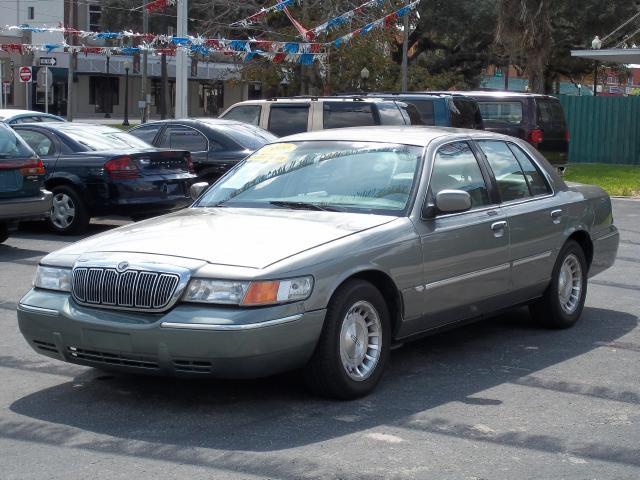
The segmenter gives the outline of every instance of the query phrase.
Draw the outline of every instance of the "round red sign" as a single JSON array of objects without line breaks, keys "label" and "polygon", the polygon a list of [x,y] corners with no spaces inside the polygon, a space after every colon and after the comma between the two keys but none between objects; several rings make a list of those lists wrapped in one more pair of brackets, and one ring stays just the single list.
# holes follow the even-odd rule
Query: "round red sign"
[{"label": "round red sign", "polygon": [[21,81],[24,82],[30,82],[32,79],[32,72],[30,67],[21,67],[19,70],[19,76]]}]

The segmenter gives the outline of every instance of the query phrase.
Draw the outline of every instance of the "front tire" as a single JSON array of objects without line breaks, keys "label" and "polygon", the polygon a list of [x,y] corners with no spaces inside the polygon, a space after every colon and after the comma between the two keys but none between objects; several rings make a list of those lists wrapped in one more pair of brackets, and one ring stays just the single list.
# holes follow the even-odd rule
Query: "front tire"
[{"label": "front tire", "polygon": [[373,390],[382,376],[389,354],[391,339],[390,317],[387,305],[380,291],[370,283],[362,280],[350,280],[336,291],[329,304],[322,333],[313,355],[304,372],[306,383],[313,392],[322,396],[345,400],[353,399],[364,396]]},{"label": "front tire", "polygon": [[530,305],[531,313],[540,323],[549,328],[562,329],[571,327],[576,323],[582,313],[586,297],[588,266],[584,252],[579,244],[570,239],[561,250],[552,273],[552,280],[543,297]]},{"label": "front tire", "polygon": [[78,193],[73,188],[63,185],[52,188],[53,198],[53,203],[50,217],[48,219],[49,229],[55,233],[66,235],[80,234],[87,231],[90,219],[86,206]]}]

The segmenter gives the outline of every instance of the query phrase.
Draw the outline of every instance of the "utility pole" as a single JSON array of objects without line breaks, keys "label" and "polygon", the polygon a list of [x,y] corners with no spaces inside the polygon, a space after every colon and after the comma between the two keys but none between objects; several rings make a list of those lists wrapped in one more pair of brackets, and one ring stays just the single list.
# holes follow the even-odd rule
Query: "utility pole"
[{"label": "utility pole", "polygon": [[402,92],[406,93],[408,90],[408,47],[409,25],[409,16],[408,14],[403,17],[403,37],[402,60]]},{"label": "utility pole", "polygon": [[[175,118],[186,118],[188,115],[188,80],[187,53],[184,48],[178,47],[176,54],[176,81]],[[177,37],[185,37],[187,34],[188,10],[188,0],[177,0]]]},{"label": "utility pole", "polygon": [[[142,71],[141,92],[141,96],[145,106],[142,113],[141,123],[146,123],[148,118],[147,89],[147,81],[148,73],[147,69],[148,65],[148,53],[146,49],[142,52]],[[143,0],[143,32],[145,35],[148,33],[149,25],[149,14],[147,8],[147,1]]]},{"label": "utility pole", "polygon": [[[73,47],[75,40],[73,33],[68,34],[67,42],[70,48],[67,84],[67,107],[66,118],[70,123],[73,119],[73,85],[76,54]],[[76,16],[77,0],[70,0],[69,5],[69,22],[68,27],[76,30]]]}]

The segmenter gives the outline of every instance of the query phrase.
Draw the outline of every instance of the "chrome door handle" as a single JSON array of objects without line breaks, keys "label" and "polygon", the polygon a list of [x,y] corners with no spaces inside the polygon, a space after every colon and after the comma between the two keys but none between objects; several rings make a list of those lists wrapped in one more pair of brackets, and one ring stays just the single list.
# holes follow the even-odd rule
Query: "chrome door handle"
[{"label": "chrome door handle", "polygon": [[507,222],[505,221],[498,221],[500,222],[495,222],[491,224],[491,230],[496,231],[502,230],[506,228],[507,226]]},{"label": "chrome door handle", "polygon": [[560,209],[556,209],[558,210],[554,210],[550,213],[553,223],[555,224],[559,224],[561,220],[562,214],[562,210]]}]

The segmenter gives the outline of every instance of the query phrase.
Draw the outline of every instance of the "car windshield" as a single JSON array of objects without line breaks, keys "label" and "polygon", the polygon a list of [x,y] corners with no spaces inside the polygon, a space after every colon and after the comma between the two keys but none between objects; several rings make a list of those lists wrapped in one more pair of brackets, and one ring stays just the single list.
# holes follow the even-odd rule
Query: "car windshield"
[{"label": "car windshield", "polygon": [[79,128],[68,128],[63,130],[69,137],[81,144],[90,150],[94,151],[117,150],[135,148],[153,148],[146,143],[129,134],[115,130],[105,130],[99,129],[94,132]]},{"label": "car windshield", "polygon": [[8,127],[3,124],[0,128],[0,159],[25,158],[30,158],[35,156],[34,152],[31,149],[16,133]]},{"label": "car windshield", "polygon": [[245,149],[256,150],[266,144],[277,140],[278,137],[263,129],[246,124],[237,124],[239,125],[227,126],[220,126],[219,128],[221,132],[227,135]]},{"label": "car windshield", "polygon": [[358,212],[400,216],[406,212],[413,191],[422,154],[422,147],[394,144],[367,142],[350,142],[309,141],[305,142],[278,143],[267,145],[249,157],[212,188],[196,203],[195,207],[233,207],[286,208]]}]

